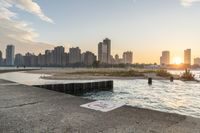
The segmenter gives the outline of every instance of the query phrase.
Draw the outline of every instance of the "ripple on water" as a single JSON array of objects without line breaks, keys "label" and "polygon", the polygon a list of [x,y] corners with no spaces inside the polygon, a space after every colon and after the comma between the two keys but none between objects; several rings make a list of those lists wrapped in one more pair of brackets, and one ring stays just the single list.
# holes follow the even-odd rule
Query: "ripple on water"
[{"label": "ripple on water", "polygon": [[168,81],[153,81],[153,84],[150,86],[148,85],[146,80],[141,79],[137,80],[114,80],[114,91],[112,95],[102,95],[102,93],[97,93],[87,97],[92,98],[97,100],[101,99],[110,100],[114,100],[126,103],[128,105],[136,107],[152,109],[161,111],[166,112],[176,113],[198,117],[200,116],[200,84],[196,82],[185,82],[176,80],[172,83]]}]

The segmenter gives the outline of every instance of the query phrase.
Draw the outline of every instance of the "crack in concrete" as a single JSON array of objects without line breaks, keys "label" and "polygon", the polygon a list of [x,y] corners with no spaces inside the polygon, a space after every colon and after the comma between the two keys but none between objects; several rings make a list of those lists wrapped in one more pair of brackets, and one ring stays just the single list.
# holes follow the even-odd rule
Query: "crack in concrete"
[{"label": "crack in concrete", "polygon": [[38,102],[33,102],[27,103],[16,105],[4,107],[0,107],[0,109],[5,109],[16,108],[30,105],[34,105],[42,102],[40,101],[36,101]]}]

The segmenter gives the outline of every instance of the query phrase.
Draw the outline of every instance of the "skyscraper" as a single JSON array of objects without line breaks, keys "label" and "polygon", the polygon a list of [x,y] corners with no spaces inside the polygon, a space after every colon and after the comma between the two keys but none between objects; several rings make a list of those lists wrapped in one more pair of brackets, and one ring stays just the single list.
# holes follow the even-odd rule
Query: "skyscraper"
[{"label": "skyscraper", "polygon": [[70,48],[69,51],[69,64],[74,64],[82,62],[81,61],[81,49],[80,51],[79,47],[75,47],[77,48]]},{"label": "skyscraper", "polygon": [[63,46],[57,46],[59,47],[55,47],[53,51],[54,61],[55,65],[61,66],[63,61],[64,53],[65,50]]},{"label": "skyscraper", "polygon": [[0,66],[3,65],[3,61],[2,52],[0,50]]},{"label": "skyscraper", "polygon": [[64,53],[63,58],[63,63],[62,61],[63,65],[64,66],[65,66],[69,64],[69,53]]},{"label": "skyscraper", "polygon": [[200,67],[200,58],[198,57],[199,58],[195,58],[194,61],[194,65],[199,65]]},{"label": "skyscraper", "polygon": [[112,63],[111,62],[111,40],[107,38],[103,40],[103,42],[106,46],[107,44],[107,50],[108,58],[107,56],[108,60],[108,64]]},{"label": "skyscraper", "polygon": [[191,49],[188,49],[184,50],[184,64],[189,65],[191,65]]},{"label": "skyscraper", "polygon": [[107,38],[102,41],[104,42],[100,42],[98,45],[98,60],[101,62],[99,63],[103,63],[110,64],[111,62],[111,40]]},{"label": "skyscraper", "polygon": [[30,66],[28,67],[32,66],[36,66],[36,65],[38,61],[37,60],[37,56],[35,56],[35,55],[28,52],[28,53],[25,54],[24,59],[24,65],[26,66]]},{"label": "skyscraper", "polygon": [[132,64],[133,60],[133,53],[130,51],[125,52],[123,54],[123,58],[124,64]]},{"label": "skyscraper", "polygon": [[94,62],[95,60],[96,62],[96,57],[94,53],[87,51],[86,52],[82,54],[82,60],[83,64],[87,65],[88,66],[92,65]]},{"label": "skyscraper", "polygon": [[24,58],[22,54],[16,54],[15,57],[15,63],[14,64],[18,66],[23,66],[24,64]]},{"label": "skyscraper", "polygon": [[15,65],[14,64],[15,48],[13,45],[7,45],[6,52],[6,65],[11,66]]},{"label": "skyscraper", "polygon": [[38,58],[37,61],[37,65],[41,66],[45,66],[46,64],[45,59],[45,55],[44,55],[40,53],[37,58]]},{"label": "skyscraper", "polygon": [[163,50],[162,55],[160,58],[160,65],[169,65],[170,63],[170,52],[168,51],[164,51]]},{"label": "skyscraper", "polygon": [[45,50],[45,65],[48,66],[52,65],[53,63],[53,59],[52,52],[49,50]]}]

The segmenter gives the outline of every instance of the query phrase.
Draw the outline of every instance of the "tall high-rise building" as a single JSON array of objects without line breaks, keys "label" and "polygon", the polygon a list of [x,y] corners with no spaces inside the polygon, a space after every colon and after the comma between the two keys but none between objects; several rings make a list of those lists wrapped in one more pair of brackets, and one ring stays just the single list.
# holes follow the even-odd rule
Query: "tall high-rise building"
[{"label": "tall high-rise building", "polygon": [[125,52],[123,54],[123,58],[124,64],[132,64],[133,60],[133,53],[130,51]]},{"label": "tall high-rise building", "polygon": [[15,48],[13,45],[7,45],[6,52],[6,65],[11,66],[15,65],[14,64]]},{"label": "tall high-rise building", "polygon": [[37,66],[38,65],[37,62],[38,64],[37,56],[35,56],[35,55],[28,52],[28,53],[25,54],[24,59],[24,65],[27,66]]},{"label": "tall high-rise building", "polygon": [[91,65],[96,61],[96,57],[94,53],[87,51],[86,52],[82,54],[82,60],[83,64],[90,66]]},{"label": "tall high-rise building", "polygon": [[103,63],[110,64],[111,62],[111,40],[107,38],[102,41],[104,42],[100,42],[98,45],[98,60],[101,62],[99,63]]},{"label": "tall high-rise building", "polygon": [[191,65],[191,49],[188,49],[184,50],[184,64],[189,65]]},{"label": "tall high-rise building", "polygon": [[200,67],[200,58],[198,57],[199,58],[194,58],[194,65],[199,65]]},{"label": "tall high-rise building", "polygon": [[1,50],[0,53],[0,66],[3,65],[3,58]]},{"label": "tall high-rise building", "polygon": [[62,61],[63,65],[64,66],[65,66],[69,64],[69,53],[64,53],[63,58],[63,63]]},{"label": "tall high-rise building", "polygon": [[118,54],[116,54],[115,57],[115,63],[113,64],[119,64],[119,61],[120,59]]},{"label": "tall high-rise building", "polygon": [[63,60],[64,52],[65,50],[63,46],[57,46],[59,47],[55,47],[53,51],[54,61],[55,65],[59,65],[58,66],[60,65],[61,67]]},{"label": "tall high-rise building", "polygon": [[81,49],[80,51],[79,47],[75,47],[77,48],[70,48],[69,51],[69,64],[72,64],[81,63]]},{"label": "tall high-rise building", "polygon": [[44,55],[40,53],[38,56],[37,62],[38,60],[37,65],[41,66],[45,66],[46,64],[45,59],[45,55]]},{"label": "tall high-rise building", "polygon": [[53,59],[52,52],[49,50],[45,50],[45,65],[48,66],[52,65],[53,63]]},{"label": "tall high-rise building", "polygon": [[101,63],[107,63],[107,46],[105,45],[101,42],[98,44],[98,59],[100,62]]},{"label": "tall high-rise building", "polygon": [[30,60],[31,64],[30,66],[38,66],[38,56],[37,56],[33,54],[31,57],[31,62]]},{"label": "tall high-rise building", "polygon": [[13,63],[17,66],[23,66],[24,64],[24,58],[22,54],[16,54],[15,57],[15,63]]},{"label": "tall high-rise building", "polygon": [[169,65],[170,63],[170,52],[168,51],[164,51],[163,50],[162,55],[160,58],[160,65]]},{"label": "tall high-rise building", "polygon": [[107,44],[107,48],[108,60],[108,64],[112,63],[111,62],[111,40],[107,38],[103,40],[103,42],[106,46]]},{"label": "tall high-rise building", "polygon": [[81,63],[84,64],[85,54],[85,52],[81,54]]}]

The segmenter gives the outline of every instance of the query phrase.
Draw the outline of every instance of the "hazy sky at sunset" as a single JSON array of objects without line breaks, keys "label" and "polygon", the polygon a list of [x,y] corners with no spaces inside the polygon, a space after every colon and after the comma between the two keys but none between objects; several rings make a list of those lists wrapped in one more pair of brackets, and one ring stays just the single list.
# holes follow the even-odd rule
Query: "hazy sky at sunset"
[{"label": "hazy sky at sunset", "polygon": [[123,51],[131,50],[134,54],[134,62],[144,63],[155,62],[159,62],[159,58],[162,50],[170,50],[172,55],[171,58],[178,57],[183,58],[183,49],[192,48],[192,57],[200,57],[200,0],[0,0],[0,50],[4,51],[6,44],[12,43],[16,46],[17,52],[21,52],[23,53],[30,48],[34,47],[34,53],[43,52],[41,48],[51,48],[51,45],[64,45],[66,48],[75,46],[79,46],[83,51],[88,50],[97,52],[97,43],[106,37],[112,39],[112,53],[113,55],[117,53],[121,55]]}]

